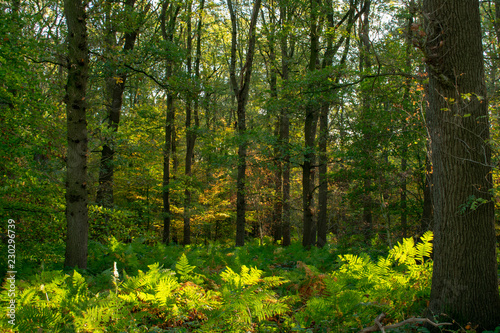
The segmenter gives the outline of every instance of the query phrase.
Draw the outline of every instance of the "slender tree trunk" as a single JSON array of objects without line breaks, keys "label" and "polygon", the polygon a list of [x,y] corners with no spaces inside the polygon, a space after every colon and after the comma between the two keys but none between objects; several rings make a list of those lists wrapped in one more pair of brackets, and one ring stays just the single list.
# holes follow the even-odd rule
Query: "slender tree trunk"
[{"label": "slender tree trunk", "polygon": [[407,209],[407,182],[406,178],[407,166],[407,161],[405,155],[407,151],[406,147],[403,151],[403,156],[401,160],[401,169],[402,177],[401,182],[400,193],[401,211],[400,220],[403,238],[407,237],[408,233]]},{"label": "slender tree trunk", "polygon": [[[167,109],[165,125],[165,141],[163,155],[163,180],[162,184],[163,214],[163,243],[169,244],[171,237],[171,232],[170,228],[171,224],[170,195],[170,158],[172,151],[172,141],[175,115],[174,98],[174,92],[168,90],[167,97]],[[180,7],[166,1],[162,4],[161,21],[161,25],[162,35],[165,41],[172,42],[176,19],[180,9]],[[173,72],[173,61],[168,58],[166,68],[166,74],[167,78],[170,78]],[[174,236],[177,241],[176,234]]]},{"label": "slender tree trunk", "polygon": [[318,236],[317,241],[317,245],[321,247],[325,246],[327,242],[327,220],[328,216],[327,212],[328,194],[328,181],[327,177],[328,165],[327,149],[328,137],[328,114],[330,105],[327,103],[322,106],[319,122],[320,137],[319,142],[319,182],[318,205],[318,218],[317,223],[318,227],[317,232]]},{"label": "slender tree trunk", "polygon": [[246,136],[246,113],[245,109],[248,97],[255,49],[256,35],[255,30],[261,3],[261,0],[255,0],[253,8],[249,30],[249,38],[245,61],[241,71],[239,84],[236,75],[236,58],[237,36],[237,19],[232,4],[232,0],[227,0],[228,7],[231,19],[231,52],[230,75],[231,86],[237,101],[237,131],[240,141],[238,150],[237,183],[237,197],[236,240],[236,246],[244,246],[246,221],[245,217],[246,211],[246,188],[245,184],[246,170],[246,163],[248,144]]},{"label": "slender tree trunk", "polygon": [[[408,215],[407,204],[407,173],[408,163],[407,159],[408,149],[406,145],[403,145],[401,156],[401,174],[400,199],[400,221],[403,238],[407,237],[408,231],[408,223],[407,219]],[[406,29],[406,51],[405,49],[406,57],[406,66],[407,70],[411,70],[411,58],[410,58],[412,46],[411,38],[412,34],[413,19],[415,15],[416,9],[414,1],[410,0],[408,5],[409,7],[407,24]],[[405,88],[403,96],[403,103],[407,103],[410,99],[410,79],[405,80]],[[406,121],[403,121],[403,126],[406,125]],[[408,103],[408,107],[412,107]]]},{"label": "slender tree trunk", "polygon": [[492,178],[491,149],[488,143],[489,137],[488,104],[486,98],[479,0],[444,1],[438,0],[424,0],[424,10],[426,38],[425,50],[429,82],[428,103],[429,107],[428,126],[431,138],[433,174],[434,227],[434,262],[429,312],[430,316],[446,315],[446,321],[450,318],[464,325],[469,322],[483,329],[493,330],[500,322],[500,300],[498,284],[494,222],[494,204],[492,200]]},{"label": "slender tree trunk", "polygon": [[[192,173],[192,157],[194,150],[195,138],[193,129],[191,128],[192,124],[192,103],[191,92],[188,92],[186,100],[186,117],[185,121],[186,135],[185,175],[186,181],[184,195],[185,193],[183,218],[184,226],[184,233],[183,244],[186,245],[191,244],[190,212],[191,196],[190,185],[191,187],[190,180]],[[187,60],[186,58],[187,74],[189,79],[191,78],[192,70],[192,25],[191,21],[192,9],[192,1],[187,2],[187,21],[186,44]]]},{"label": "slender tree trunk", "polygon": [[[304,162],[302,166],[302,182],[303,188],[302,192],[303,200],[303,236],[302,245],[307,248],[314,244],[316,239],[313,208],[314,200],[314,189],[315,163],[316,155],[314,151],[317,125],[319,114],[319,108],[316,102],[311,100],[307,103],[305,113],[304,131],[305,147]],[[310,56],[308,70],[311,73],[317,70],[319,50],[318,22],[318,13],[320,4],[318,0],[310,0],[310,52]]]},{"label": "slender tree trunk", "polygon": [[[113,197],[113,190],[115,143],[114,136],[118,130],[121,111],[123,100],[123,95],[127,78],[127,72],[122,69],[115,68],[106,80],[106,92],[108,104],[106,105],[107,117],[108,122],[106,127],[111,131],[111,136],[105,139],[102,150],[99,172],[99,185],[97,190],[96,201],[97,204],[107,208],[112,208],[114,200]],[[133,50],[137,36],[138,30],[132,31],[124,34],[125,41],[122,53],[125,54]],[[108,17],[108,22],[109,29],[106,38],[107,46],[108,50],[116,46],[116,32],[112,27],[111,17]],[[125,4],[127,10],[132,10],[136,0],[128,0]]]},{"label": "slender tree trunk", "polygon": [[170,228],[171,222],[170,197],[170,159],[172,143],[172,129],[175,110],[174,107],[174,101],[173,92],[169,92],[167,96],[167,110],[165,128],[165,140],[163,156],[164,157],[163,164],[163,182],[162,184],[163,188],[162,192],[163,198],[163,220],[164,224],[163,243],[169,244],[171,236],[171,232]]},{"label": "slender tree trunk", "polygon": [[[288,246],[291,244],[290,217],[291,217],[290,194],[290,163],[289,140],[290,122],[287,107],[282,106],[280,112],[280,126],[279,141],[281,145],[283,153],[282,164],[282,246]],[[289,79],[289,64],[291,56],[288,44],[288,34],[286,31],[286,25],[288,22],[288,13],[287,8],[284,4],[280,4],[281,36],[280,45],[282,57],[281,70],[283,85],[285,89]]]},{"label": "slender tree trunk", "polygon": [[67,154],[66,203],[67,234],[65,260],[64,265],[68,267],[78,267],[82,269],[87,269],[88,238],[87,177],[87,148],[86,93],[88,79],[89,61],[86,22],[87,16],[84,3],[80,0],[64,0],[64,10],[68,32],[68,75],[65,100],[67,115],[67,139],[68,143]]},{"label": "slender tree trunk", "polygon": [[431,192],[432,184],[432,169],[431,162],[429,156],[431,154],[430,150],[429,143],[425,145],[427,146],[425,158],[425,165],[423,195],[423,209],[421,219],[421,234],[428,230],[434,230],[433,225],[433,214],[432,191]]},{"label": "slender tree trunk", "polygon": [[[363,139],[365,146],[363,150],[364,166],[367,168],[364,182],[363,209],[363,219],[366,239],[371,238],[373,233],[373,213],[372,215],[373,206],[372,189],[373,173],[371,169],[373,164],[371,160],[372,156],[372,151],[370,147],[372,139],[370,124],[371,114],[371,103],[370,92],[365,89],[362,93],[362,103],[361,107],[362,111],[361,121],[363,125]],[[360,71],[369,70],[371,66],[371,62],[369,53],[371,46],[369,38],[369,18],[370,14],[371,0],[365,0],[363,4],[364,12],[364,18],[360,22],[360,28],[359,32],[360,38]]]},{"label": "slender tree trunk", "polygon": [[[328,167],[328,160],[327,151],[329,132],[328,119],[330,106],[330,102],[324,102],[321,107],[319,119],[320,124],[319,143],[319,160],[319,180],[318,203],[317,234],[317,244],[320,248],[326,245],[328,227],[327,223],[328,219],[328,181],[327,177]],[[334,57],[338,51],[341,45],[345,42],[345,47],[339,65],[340,69],[344,67],[350,47],[350,32],[355,21],[354,16],[354,6],[352,2],[349,10],[344,17],[341,22],[336,25],[334,20],[332,3],[327,2],[327,17],[330,31],[336,31],[342,22],[347,18],[347,38],[344,34],[334,45],[332,36],[327,40],[327,46],[323,60],[322,68],[332,65]],[[337,84],[341,76],[337,76],[335,80]]]},{"label": "slender tree trunk", "polygon": [[[277,142],[274,146],[274,173],[272,177],[272,182],[274,186],[273,208],[271,226],[272,234],[274,242],[277,242],[282,239],[282,227],[281,223],[282,219],[282,158],[280,138],[281,118],[281,114],[279,114],[276,119],[274,131],[274,136],[277,140]],[[266,23],[263,11],[261,11],[263,24],[266,30],[267,35],[268,55],[267,70],[269,82],[270,96],[273,101],[277,101],[278,97],[277,82],[277,76],[276,49],[275,45],[276,35],[276,24],[274,3],[272,2],[269,4],[273,7],[269,8],[269,23]]]},{"label": "slender tree trunk", "polygon": [[[188,97],[186,103],[186,120],[185,124],[186,128],[186,145],[185,168],[186,184],[184,206],[184,244],[191,244],[191,230],[190,226],[191,210],[191,203],[192,199],[191,190],[192,167],[193,161],[194,149],[197,137],[196,132],[199,125],[198,112],[198,92],[193,92],[196,96],[194,103],[194,111],[192,108],[192,104],[191,93],[188,93]],[[199,70],[201,51],[201,42],[202,14],[204,7],[204,0],[201,0],[199,9],[200,13],[196,31],[197,39],[195,66],[195,80],[199,80]],[[192,65],[191,60],[192,48],[191,25],[191,4],[190,2],[188,11],[187,40],[187,53],[188,51],[187,63],[188,75],[191,76],[191,69]],[[194,115],[195,121],[195,125],[192,129],[192,119]]]}]

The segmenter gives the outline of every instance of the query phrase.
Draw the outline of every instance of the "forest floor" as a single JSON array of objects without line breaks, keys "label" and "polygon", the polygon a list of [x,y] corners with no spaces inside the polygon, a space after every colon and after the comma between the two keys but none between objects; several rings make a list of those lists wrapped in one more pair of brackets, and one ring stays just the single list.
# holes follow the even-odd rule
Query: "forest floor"
[{"label": "forest floor", "polygon": [[[368,245],[357,242],[342,245],[330,244],[322,248],[303,249],[297,242],[285,248],[268,241],[254,240],[242,248],[221,244],[209,244],[205,246],[187,246],[155,244],[139,239],[129,243],[122,243],[112,239],[106,244],[91,241],[89,245],[88,270],[63,270],[64,243],[33,244],[28,251],[20,251],[17,256],[15,325],[4,319],[0,325],[0,331],[9,332],[190,332],[358,332],[374,325],[382,312],[384,317],[379,323],[383,326],[397,325],[410,318],[423,316],[429,299],[432,271],[432,233],[426,233],[416,244],[411,238],[403,240],[391,250],[383,244]],[[427,332],[422,323],[410,320],[407,324],[395,328],[390,332]],[[4,288],[0,295],[0,301],[7,307],[12,296],[9,292],[9,280],[4,278]],[[470,325],[459,330],[463,332],[476,332]],[[452,332],[445,327],[441,326],[442,332]],[[1,266],[2,272],[4,277],[7,269]]]}]

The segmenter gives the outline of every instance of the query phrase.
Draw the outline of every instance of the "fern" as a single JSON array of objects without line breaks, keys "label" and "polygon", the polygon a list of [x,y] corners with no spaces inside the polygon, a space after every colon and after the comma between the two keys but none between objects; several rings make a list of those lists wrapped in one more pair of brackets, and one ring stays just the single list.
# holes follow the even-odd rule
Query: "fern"
[{"label": "fern", "polygon": [[390,250],[389,255],[390,258],[401,263],[410,265],[414,265],[415,263],[416,250],[413,238],[405,238],[402,243],[398,242],[399,243]]},{"label": "fern", "polygon": [[48,329],[52,331],[57,331],[63,324],[63,319],[59,311],[59,309],[50,307],[43,303],[35,304],[24,305],[19,308],[16,313],[16,320],[20,332],[36,332],[39,328]]},{"label": "fern", "polygon": [[427,231],[420,238],[421,242],[416,245],[416,259],[422,263],[424,263],[426,258],[430,257],[433,249],[433,244],[431,243],[433,239],[433,235],[432,231]]},{"label": "fern", "polygon": [[189,274],[197,267],[189,265],[189,262],[185,254],[183,253],[179,259],[176,264],[176,270],[177,272],[180,276],[182,280],[185,280],[189,278]]},{"label": "fern", "polygon": [[427,231],[420,239],[419,243],[415,245],[413,239],[414,238],[407,238],[403,240],[403,243],[399,243],[394,248],[390,250],[388,257],[400,263],[405,264],[409,266],[413,266],[425,263],[425,258],[430,256],[432,252],[433,247],[432,246],[433,234],[431,231]]},{"label": "fern", "polygon": [[166,276],[161,279],[156,286],[155,295],[155,301],[161,306],[166,306],[170,304],[169,300],[173,298],[173,293],[179,286],[179,284],[174,276]]},{"label": "fern", "polygon": [[115,293],[109,293],[106,295],[102,296],[98,294],[93,300],[91,304],[83,311],[81,315],[74,318],[75,327],[77,331],[104,332],[107,327],[114,326],[123,319],[122,314],[129,311],[123,301],[116,297]]},{"label": "fern", "polygon": [[430,292],[431,272],[431,265],[423,260],[432,253],[432,232],[427,232],[421,238],[419,243],[415,245],[413,239],[407,238],[397,244],[389,253],[387,258],[379,258],[375,264],[367,255],[343,255],[339,256],[342,266],[325,280],[326,289],[323,297],[313,297],[308,300],[306,306],[294,316],[300,328],[306,329],[312,325],[319,331],[335,326],[356,328],[369,325],[371,320],[383,311],[397,320],[401,320],[425,308],[425,301],[428,297]]},{"label": "fern", "polygon": [[211,316],[205,326],[216,330],[221,329],[232,332],[239,332],[249,330],[254,322],[260,322],[272,316],[285,313],[289,308],[283,301],[278,299],[277,295],[268,288],[280,285],[287,282],[278,277],[262,278],[263,271],[253,268],[249,268],[243,264],[240,273],[234,272],[231,268],[227,267],[220,275],[224,282],[222,285],[220,295],[222,302],[220,307],[210,312]]}]

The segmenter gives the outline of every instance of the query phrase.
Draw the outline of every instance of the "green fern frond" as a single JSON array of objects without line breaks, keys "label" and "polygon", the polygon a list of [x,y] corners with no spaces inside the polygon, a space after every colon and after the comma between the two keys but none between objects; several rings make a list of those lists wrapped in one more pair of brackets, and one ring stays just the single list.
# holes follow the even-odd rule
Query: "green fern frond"
[{"label": "green fern frond", "polygon": [[411,265],[415,265],[415,260],[416,250],[414,246],[414,242],[413,238],[405,238],[402,243],[398,242],[389,252],[389,257],[395,261],[405,264]]},{"label": "green fern frond", "polygon": [[231,268],[227,267],[220,275],[224,282],[220,289],[220,296],[221,302],[217,308],[212,308],[209,318],[204,326],[215,331],[222,329],[229,332],[237,332],[248,331],[256,323],[264,320],[277,314],[281,314],[288,311],[288,307],[270,288],[287,282],[279,277],[266,277],[262,278],[263,271],[253,268],[249,268],[243,265],[239,273],[234,272]]},{"label": "green fern frond", "polygon": [[348,254],[344,255],[339,255],[340,262],[344,262],[344,263],[340,269],[342,272],[349,271],[361,272],[365,270],[364,269],[366,262],[364,258],[360,256]]},{"label": "green fern frond", "polygon": [[189,262],[185,254],[183,253],[179,259],[176,264],[176,270],[179,275],[184,278],[188,276],[196,267],[191,265],[189,265]]},{"label": "green fern frond", "polygon": [[263,271],[259,270],[256,268],[250,268],[250,269],[246,266],[242,264],[240,275],[227,266],[225,271],[220,274],[222,279],[229,285],[237,289],[240,289],[246,286],[256,285],[260,280]]},{"label": "green fern frond", "polygon": [[20,293],[20,297],[19,302],[22,304],[28,304],[35,301],[40,299],[37,296],[37,292],[34,288],[30,288],[25,290]]},{"label": "green fern frond", "polygon": [[174,276],[166,276],[161,279],[156,286],[155,300],[162,306],[166,306],[169,302],[167,301],[172,298],[174,289],[175,291],[179,286],[179,284]]},{"label": "green fern frond", "polygon": [[79,273],[75,270],[72,275],[70,279],[66,280],[68,281],[68,287],[71,295],[73,299],[73,301],[77,302],[82,301],[86,299],[88,295],[87,284],[84,277]]},{"label": "green fern frond", "polygon": [[424,263],[425,259],[425,257],[430,257],[433,249],[433,243],[432,245],[433,236],[433,232],[428,230],[425,234],[420,237],[420,242],[416,246],[416,259],[420,261],[422,263]]},{"label": "green fern frond", "polygon": [[52,331],[58,331],[58,329],[62,323],[62,318],[60,313],[58,309],[54,309],[42,304],[38,305],[31,304],[22,306],[17,310],[16,317],[16,322],[18,326],[20,332],[34,332],[41,328],[49,329]]}]

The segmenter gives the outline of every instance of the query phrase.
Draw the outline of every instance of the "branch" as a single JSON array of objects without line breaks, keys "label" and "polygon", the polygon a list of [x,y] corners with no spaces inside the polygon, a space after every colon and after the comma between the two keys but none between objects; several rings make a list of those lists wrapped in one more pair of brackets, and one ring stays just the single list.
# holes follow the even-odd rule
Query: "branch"
[{"label": "branch", "polygon": [[357,333],[362,333],[375,332],[382,331],[380,332],[385,333],[385,330],[397,328],[403,326],[407,324],[416,323],[426,323],[431,325],[435,327],[446,325],[454,325],[451,323],[440,323],[438,324],[434,322],[427,318],[417,318],[413,317],[398,323],[390,325],[384,326],[381,324],[381,320],[387,315],[384,313],[382,313],[374,319],[375,325],[362,329]]},{"label": "branch", "polygon": [[135,72],[141,73],[153,81],[160,87],[167,90],[171,87],[170,86],[168,83],[164,83],[160,81],[152,75],[148,73],[143,70],[135,68],[130,65],[126,64],[123,66]]},{"label": "branch", "polygon": [[312,94],[324,92],[329,92],[333,90],[341,89],[353,86],[358,84],[362,82],[367,79],[383,77],[392,77],[390,76],[402,77],[422,81],[423,78],[410,74],[402,72],[386,72],[382,73],[363,75],[357,79],[353,81],[340,84],[335,82],[332,84],[325,84],[326,87],[321,89],[317,89],[304,91],[304,94]]},{"label": "branch", "polygon": [[26,55],[23,56],[34,63],[39,64],[47,63],[60,66],[66,68],[68,67],[68,63],[53,61],[55,60],[50,60],[36,59]]}]

